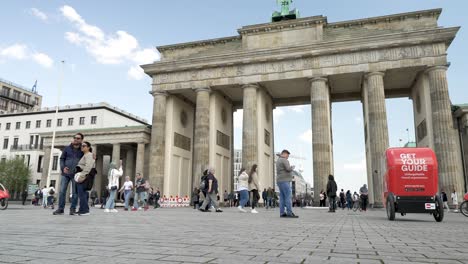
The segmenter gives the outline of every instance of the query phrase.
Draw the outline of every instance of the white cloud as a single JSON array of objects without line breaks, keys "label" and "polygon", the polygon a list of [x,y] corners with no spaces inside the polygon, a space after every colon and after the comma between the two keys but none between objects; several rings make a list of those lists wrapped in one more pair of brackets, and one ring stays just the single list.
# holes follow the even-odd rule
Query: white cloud
[{"label": "white cloud", "polygon": [[300,135],[300,140],[304,141],[308,143],[312,144],[312,130],[310,129]]},{"label": "white cloud", "polygon": [[30,11],[32,15],[43,21],[47,21],[48,17],[47,15],[38,9],[36,8],[31,8]]},{"label": "white cloud", "polygon": [[47,68],[49,68],[53,66],[53,60],[47,55],[43,53],[36,53],[32,55],[33,60],[39,64]]},{"label": "white cloud", "polygon": [[8,58],[15,59],[20,59],[18,60],[26,59],[27,55],[27,46],[22,44],[15,44],[8,47],[2,49],[1,47],[0,50],[0,55]]},{"label": "white cloud", "polygon": [[294,106],[291,106],[287,108],[292,111],[297,113],[301,113],[304,112],[305,108],[305,106],[303,105],[298,105]]},{"label": "white cloud", "polygon": [[106,34],[103,30],[96,26],[88,24],[76,11],[73,7],[66,5],[59,9],[64,17],[75,26],[77,32],[65,32],[65,39],[78,46],[83,46],[90,55],[100,64],[121,64],[126,63],[131,65],[127,73],[131,79],[140,80],[145,76],[143,70],[137,65],[151,63],[160,59],[159,53],[154,49],[148,48],[144,49],[140,48],[138,41],[134,36],[124,31],[120,30],[112,34]]},{"label": "white cloud", "polygon": [[0,59],[7,59],[24,60],[29,59],[34,61],[44,67],[49,68],[53,66],[53,60],[47,54],[39,52],[32,52],[26,45],[22,44],[16,44],[3,48],[0,47]]},{"label": "white cloud", "polygon": [[238,129],[242,128],[243,124],[243,110],[241,109],[234,112],[234,128],[238,128]]}]

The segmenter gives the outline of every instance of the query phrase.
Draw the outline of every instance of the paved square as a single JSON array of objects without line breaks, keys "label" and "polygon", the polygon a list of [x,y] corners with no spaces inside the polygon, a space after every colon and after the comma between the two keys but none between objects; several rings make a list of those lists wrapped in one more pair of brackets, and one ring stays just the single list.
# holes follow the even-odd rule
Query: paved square
[{"label": "paved square", "polygon": [[91,209],[91,216],[52,216],[52,211],[30,206],[11,205],[6,211],[0,211],[0,263],[179,263],[384,263],[468,263],[468,219],[460,214],[449,213],[442,223],[436,223],[431,215],[416,215],[398,216],[395,222],[387,221],[384,210],[372,211],[365,213],[342,211],[332,214],[322,210],[295,209],[300,219],[278,218],[278,211],[259,209],[260,213],[256,215],[239,213],[236,209],[227,208],[224,213],[204,213],[187,208],[154,210],[133,212],[105,213],[99,209]]}]

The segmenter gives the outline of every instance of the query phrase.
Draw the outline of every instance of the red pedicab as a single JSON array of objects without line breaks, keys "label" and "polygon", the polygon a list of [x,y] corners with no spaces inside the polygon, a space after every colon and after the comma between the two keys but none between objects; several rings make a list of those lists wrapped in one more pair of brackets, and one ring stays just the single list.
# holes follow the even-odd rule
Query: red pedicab
[{"label": "red pedicab", "polygon": [[460,207],[460,211],[464,216],[468,217],[468,194],[467,192],[464,196],[464,202],[461,203]]},{"label": "red pedicab", "polygon": [[443,203],[441,198],[438,194],[438,169],[437,160],[434,151],[428,148],[389,148],[385,154],[385,158],[387,170],[385,174],[384,189],[384,198],[388,219],[392,221],[395,219],[395,213],[400,213],[403,217],[407,213],[427,213],[432,214],[437,222],[441,222],[444,216]]},{"label": "red pedicab", "polygon": [[7,189],[0,183],[0,210],[4,210],[7,209],[8,205],[8,200],[10,197],[10,195]]}]

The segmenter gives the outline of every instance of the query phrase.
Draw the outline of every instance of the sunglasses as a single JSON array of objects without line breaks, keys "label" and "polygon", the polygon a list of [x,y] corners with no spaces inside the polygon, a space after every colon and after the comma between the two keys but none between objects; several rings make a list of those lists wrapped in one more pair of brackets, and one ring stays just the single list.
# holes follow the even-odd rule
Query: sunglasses
[{"label": "sunglasses", "polygon": [[89,147],[85,144],[84,144],[80,147]]}]

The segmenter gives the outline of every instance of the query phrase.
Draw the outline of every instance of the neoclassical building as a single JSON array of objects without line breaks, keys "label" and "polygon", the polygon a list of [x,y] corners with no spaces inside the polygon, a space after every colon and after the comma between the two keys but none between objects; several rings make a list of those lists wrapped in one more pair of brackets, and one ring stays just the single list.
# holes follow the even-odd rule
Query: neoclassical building
[{"label": "neoclassical building", "polygon": [[157,47],[163,57],[160,61],[141,67],[153,79],[151,93],[154,99],[150,164],[150,180],[153,185],[162,187],[165,194],[188,194],[193,186],[197,186],[201,172],[208,165],[215,166],[222,190],[232,187],[233,127],[233,111],[243,108],[242,163],[245,168],[258,163],[261,187],[273,185],[274,136],[272,112],[275,107],[302,104],[311,104],[314,190],[325,189],[328,174],[333,174],[332,103],[347,101],[361,101],[363,107],[365,139],[371,202],[375,207],[382,206],[384,165],[381,158],[389,145],[385,98],[407,97],[413,100],[415,126],[421,134],[416,144],[433,148],[438,156],[440,188],[464,189],[460,153],[452,120],[447,81],[447,50],[460,27],[443,27],[437,24],[442,9],[421,11],[332,23],[324,15],[242,27],[235,36]]}]

